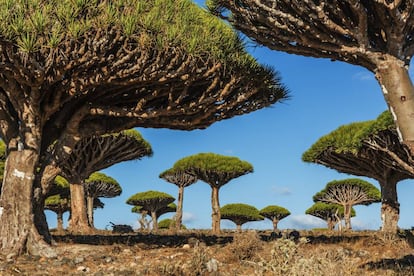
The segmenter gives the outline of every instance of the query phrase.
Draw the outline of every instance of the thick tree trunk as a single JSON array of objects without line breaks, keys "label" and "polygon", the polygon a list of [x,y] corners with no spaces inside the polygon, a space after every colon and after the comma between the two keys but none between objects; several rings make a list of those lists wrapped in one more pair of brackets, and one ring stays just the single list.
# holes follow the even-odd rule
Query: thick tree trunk
[{"label": "thick tree trunk", "polygon": [[273,231],[276,232],[278,229],[277,228],[279,220],[278,219],[274,217],[272,220],[273,227]]},{"label": "thick tree trunk", "polygon": [[93,212],[94,198],[89,196],[88,196],[86,200],[87,200],[87,210],[88,220],[90,227],[94,228],[94,216]]},{"label": "thick tree trunk", "polygon": [[177,207],[175,217],[175,226],[176,230],[181,230],[183,211],[183,202],[184,190],[184,186],[179,186],[179,189],[177,203]]},{"label": "thick tree trunk", "polygon": [[380,181],[381,192],[382,200],[381,213],[382,225],[381,230],[385,232],[392,232],[396,233],[398,229],[399,211],[399,205],[397,195],[397,191],[396,187],[397,183],[396,181]]},{"label": "thick tree trunk", "polygon": [[404,65],[403,62],[395,58],[396,57],[387,56],[384,61],[377,65],[376,77],[381,85],[384,97],[393,116],[401,139],[410,149],[412,155],[414,155],[414,123],[413,125],[414,117],[414,88],[409,75],[408,70]]},{"label": "thick tree trunk", "polygon": [[57,231],[59,232],[63,232],[64,228],[63,227],[63,212],[59,211],[57,213]]},{"label": "thick tree trunk", "polygon": [[352,206],[347,204],[345,204],[344,207],[344,214],[345,226],[345,230],[350,230],[352,229],[351,222],[351,212]]},{"label": "thick tree trunk", "polygon": [[42,200],[44,200],[39,183],[35,181],[35,175],[38,159],[38,153],[34,150],[11,151],[8,155],[5,166],[4,179],[0,201],[0,205],[2,208],[2,213],[0,217],[0,246],[2,254],[11,254],[20,255],[26,252],[32,255],[38,255],[48,257],[53,257],[57,255],[50,246],[50,237],[44,213],[42,209],[43,205]]},{"label": "thick tree trunk", "polygon": [[212,210],[212,230],[213,234],[220,234],[220,221],[221,217],[219,199],[219,188],[214,186],[212,186],[212,194],[211,198]]},{"label": "thick tree trunk", "polygon": [[88,222],[86,205],[85,194],[83,185],[79,184],[70,184],[71,208],[71,216],[69,224],[68,231],[79,234],[89,234],[93,232]]},{"label": "thick tree trunk", "polygon": [[237,232],[241,233],[242,231],[241,225],[242,226],[241,224],[240,224],[236,224],[236,228]]},{"label": "thick tree trunk", "polygon": [[152,222],[152,229],[155,233],[156,231],[157,233],[158,229],[157,215],[155,211],[153,211],[151,212]]},{"label": "thick tree trunk", "polygon": [[335,224],[335,221],[330,217],[328,217],[327,220],[327,226],[328,230],[334,230],[336,222]]}]

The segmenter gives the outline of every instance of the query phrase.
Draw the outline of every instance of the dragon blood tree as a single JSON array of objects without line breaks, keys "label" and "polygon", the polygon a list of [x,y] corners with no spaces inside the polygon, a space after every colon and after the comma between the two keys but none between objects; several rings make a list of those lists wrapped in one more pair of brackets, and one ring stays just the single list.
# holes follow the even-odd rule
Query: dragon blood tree
[{"label": "dragon blood tree", "polygon": [[[167,213],[174,212],[176,212],[177,209],[177,205],[174,203],[169,203],[169,204],[162,207],[155,212],[155,215],[157,223],[157,227],[159,227],[158,222],[159,217]],[[140,225],[141,223],[141,228],[146,228],[145,221],[145,217],[149,212],[151,215],[151,211],[146,209],[142,206],[135,206],[131,209],[131,213],[132,212],[141,214],[141,218],[139,221]]]},{"label": "dragon blood tree", "polygon": [[396,123],[400,137],[414,156],[414,125],[412,121],[414,114],[414,88],[409,75],[409,65],[414,52],[414,22],[413,18],[414,0],[367,0],[363,1],[349,0],[334,1],[320,0],[280,0],[276,1],[254,0],[209,0],[207,4],[211,12],[228,21],[236,28],[255,41],[272,49],[298,55],[342,61],[347,63],[361,66],[374,73],[381,87],[383,95]]},{"label": "dragon blood tree", "polygon": [[62,232],[63,230],[63,214],[68,211],[70,211],[70,193],[69,188],[70,184],[66,179],[60,176],[57,176],[54,181],[54,185],[52,187],[49,191],[49,196],[45,199],[45,203],[44,208],[47,210],[53,211],[57,216],[57,231]]},{"label": "dragon blood tree", "polygon": [[227,204],[220,208],[221,219],[226,219],[230,220],[235,223],[239,232],[241,232],[241,226],[247,222],[263,220],[264,218],[259,212],[259,210],[253,206],[247,204],[237,203],[232,204]]},{"label": "dragon blood tree", "polygon": [[[130,160],[138,160],[147,156],[152,156],[153,152],[151,146],[141,135],[137,130],[132,129],[114,133],[87,137],[80,140],[75,146],[70,156],[60,166],[62,171],[61,174],[70,181],[71,205],[71,217],[68,230],[77,233],[86,234],[93,231],[93,198],[102,193],[106,193],[101,188],[113,185],[114,190],[111,189],[111,193],[116,191],[120,193],[121,189],[114,179],[98,174],[94,176],[91,185],[86,184],[88,176],[90,178],[94,172],[101,170],[118,163]],[[98,180],[101,175],[104,182],[106,180],[110,182],[105,183]],[[113,196],[119,195],[114,192]],[[107,197],[111,197],[109,192]],[[85,189],[87,185],[89,190]]]},{"label": "dragon blood tree", "polygon": [[280,220],[285,218],[291,214],[290,211],[283,207],[275,205],[269,205],[260,210],[260,215],[272,221],[273,225],[273,231],[277,232],[277,226]]},{"label": "dragon blood tree", "polygon": [[[336,224],[341,222],[340,221],[345,218],[344,217],[344,207],[341,205],[329,203],[320,202],[316,202],[309,208],[305,211],[305,213],[321,219],[327,222],[327,226],[328,230],[334,230]],[[351,210],[351,217],[355,217],[357,215],[353,207]]]},{"label": "dragon blood tree", "polygon": [[370,183],[361,179],[353,178],[349,178],[351,179],[336,180],[329,182],[324,189],[314,195],[313,198],[314,202],[322,202],[342,205],[344,209],[345,230],[349,230],[352,229],[351,224],[351,217],[352,207],[356,205],[369,205],[373,203],[381,201],[381,193],[377,188]]},{"label": "dragon blood tree", "polygon": [[253,172],[253,166],[246,161],[243,161],[236,157],[225,156],[212,153],[200,153],[195,155],[189,156],[181,159],[176,162],[173,167],[176,170],[180,170],[195,176],[198,179],[210,185],[212,189],[211,197],[212,213],[212,230],[214,234],[220,234],[220,221],[221,217],[220,212],[219,193],[219,189],[230,181],[243,175]]},{"label": "dragon blood tree", "polygon": [[[157,220],[161,214],[163,210],[165,213],[170,211],[165,211],[171,209],[168,205],[176,199],[169,194],[157,191],[147,191],[145,192],[137,193],[129,198],[126,203],[130,205],[139,206],[144,210],[148,211],[151,215],[152,219],[153,231],[157,232],[158,228]],[[132,209],[133,212],[136,212],[136,209]]]},{"label": "dragon blood tree", "polygon": [[121,195],[122,189],[118,182],[114,179],[100,172],[95,172],[90,175],[84,182],[85,193],[87,204],[87,211],[89,224],[92,228],[94,225],[94,216],[93,212],[94,206],[94,201],[98,198],[104,197],[105,198],[110,198],[115,197]]},{"label": "dragon blood tree", "polygon": [[2,254],[17,255],[25,253],[53,257],[56,253],[51,246],[46,219],[43,213],[44,199],[53,180],[62,171],[61,166],[73,152],[75,146],[82,138],[116,132],[135,127],[149,127],[188,130],[207,127],[217,121],[261,109],[286,98],[287,92],[275,71],[271,68],[261,65],[245,51],[243,42],[232,29],[189,0],[129,1],[16,0],[0,2],[0,135],[6,145],[7,157],[0,206],[3,210],[0,220],[0,247]]},{"label": "dragon blood tree", "polygon": [[322,137],[309,148],[302,156],[302,161],[320,164],[343,173],[369,177],[378,180],[381,190],[381,205],[382,231],[395,232],[398,230],[399,208],[396,185],[401,180],[414,178],[414,162],[407,146],[399,141],[396,127],[390,113],[387,111],[378,116],[376,120],[354,123],[342,126],[330,133]]},{"label": "dragon blood tree", "polygon": [[185,171],[176,170],[172,168],[160,173],[159,177],[165,180],[170,183],[177,185],[179,189],[178,193],[177,206],[175,217],[175,223],[174,225],[177,230],[181,229],[183,210],[184,188],[193,184],[198,181],[197,180],[196,176],[183,172]]}]

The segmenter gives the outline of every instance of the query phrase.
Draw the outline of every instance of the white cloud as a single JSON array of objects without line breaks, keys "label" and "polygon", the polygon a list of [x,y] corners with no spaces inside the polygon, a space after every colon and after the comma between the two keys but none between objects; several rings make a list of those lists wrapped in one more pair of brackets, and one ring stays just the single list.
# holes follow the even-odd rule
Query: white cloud
[{"label": "white cloud", "polygon": [[323,228],[327,227],[327,223],[322,220],[313,216],[309,215],[302,214],[300,215],[292,215],[286,218],[285,220],[285,224],[286,228],[291,229],[299,229],[297,230],[306,229],[319,228]]},{"label": "white cloud", "polygon": [[368,72],[359,72],[353,75],[353,79],[354,79],[362,81],[370,81],[375,79],[374,75],[372,73]]},{"label": "white cloud", "polygon": [[185,223],[190,223],[194,222],[197,218],[195,214],[187,212],[183,212],[182,222]]},{"label": "white cloud", "polygon": [[276,195],[280,195],[285,196],[292,195],[292,192],[289,187],[285,186],[280,187],[276,186],[272,186],[272,192],[276,194]]}]

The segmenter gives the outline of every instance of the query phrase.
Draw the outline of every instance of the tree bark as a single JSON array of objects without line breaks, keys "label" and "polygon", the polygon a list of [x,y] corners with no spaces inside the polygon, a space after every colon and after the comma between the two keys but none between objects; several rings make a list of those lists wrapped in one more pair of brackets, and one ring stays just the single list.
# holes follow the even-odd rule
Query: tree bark
[{"label": "tree bark", "polygon": [[157,215],[155,211],[153,211],[151,212],[152,222],[152,229],[155,233],[156,231],[157,233],[158,229]]},{"label": "tree bark", "polygon": [[352,229],[351,222],[351,212],[352,206],[348,204],[344,204],[344,214],[345,226],[345,230],[350,230]]},{"label": "tree bark", "polygon": [[175,227],[176,231],[181,229],[183,212],[183,202],[184,190],[184,186],[179,186],[179,189],[177,203],[177,207],[175,217]]},{"label": "tree bark", "polygon": [[411,152],[411,155],[414,155],[414,126],[413,122],[414,118],[414,88],[410,78],[408,70],[402,61],[390,56],[384,56],[384,60],[377,65],[376,77],[381,86],[384,97],[396,123],[398,133],[403,142],[408,146]]},{"label": "tree bark", "polygon": [[382,198],[381,214],[382,224],[381,230],[385,232],[392,232],[396,233],[398,231],[399,209],[399,205],[397,195],[397,191],[396,187],[397,183],[396,181],[380,181],[381,192]]},{"label": "tree bark", "polygon": [[220,221],[221,217],[219,199],[219,188],[215,186],[212,186],[212,194],[211,198],[212,210],[212,230],[213,234],[220,234]]},{"label": "tree bark", "polygon": [[27,252],[32,255],[38,255],[48,257],[55,257],[57,253],[50,247],[50,237],[45,216],[42,207],[44,198],[41,191],[40,182],[35,182],[35,174],[39,156],[36,150],[30,149],[24,149],[17,151],[11,151],[8,155],[5,166],[4,175],[4,179],[0,201],[0,205],[2,209],[2,213],[0,217],[0,246],[2,254],[7,254],[20,255]]},{"label": "tree bark", "polygon": [[71,216],[69,224],[68,231],[79,234],[89,234],[93,232],[88,222],[86,205],[85,194],[83,185],[79,184],[70,184],[71,208]]},{"label": "tree bark", "polygon": [[92,228],[94,228],[94,216],[93,212],[94,198],[90,196],[88,196],[86,200],[87,206],[87,213],[89,226]]},{"label": "tree bark", "polygon": [[278,229],[277,228],[279,220],[278,219],[274,217],[272,220],[273,226],[273,230],[275,233]]},{"label": "tree bark", "polygon": [[241,224],[236,224],[236,228],[237,232],[241,233],[242,231]]},{"label": "tree bark", "polygon": [[327,220],[327,226],[328,230],[334,230],[335,226],[335,221],[330,217],[328,217]]},{"label": "tree bark", "polygon": [[63,212],[59,211],[57,213],[57,231],[59,232],[63,232],[64,228],[63,230]]}]

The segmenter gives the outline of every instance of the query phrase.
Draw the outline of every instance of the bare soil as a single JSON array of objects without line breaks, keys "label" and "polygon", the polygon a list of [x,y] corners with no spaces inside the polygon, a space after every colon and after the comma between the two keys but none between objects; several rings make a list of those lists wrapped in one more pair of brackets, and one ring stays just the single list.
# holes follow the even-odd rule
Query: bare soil
[{"label": "bare soil", "polygon": [[342,233],[322,231],[318,232],[304,231],[300,232],[300,239],[293,240],[282,238],[276,238],[269,232],[257,231],[246,231],[241,233],[227,232],[219,236],[210,235],[208,231],[189,231],[176,234],[162,232],[156,235],[147,233],[114,234],[109,231],[100,231],[95,235],[84,236],[65,234],[54,234],[54,246],[58,254],[57,258],[49,259],[24,255],[15,259],[0,255],[0,275],[93,275],[98,276],[117,275],[266,275],[414,275],[414,237],[410,231],[401,232],[398,236],[376,232],[356,232]]}]

